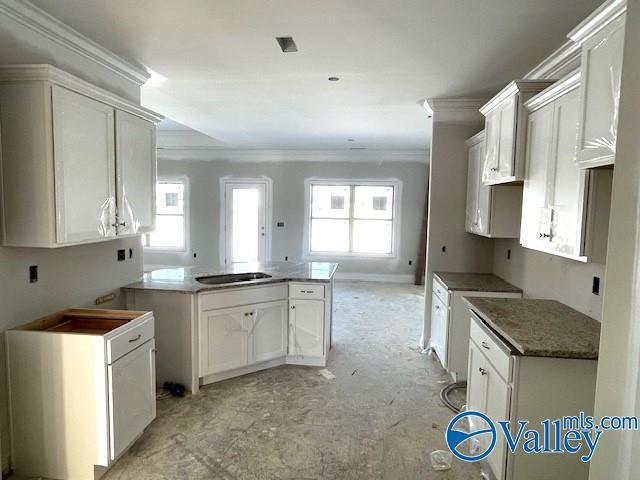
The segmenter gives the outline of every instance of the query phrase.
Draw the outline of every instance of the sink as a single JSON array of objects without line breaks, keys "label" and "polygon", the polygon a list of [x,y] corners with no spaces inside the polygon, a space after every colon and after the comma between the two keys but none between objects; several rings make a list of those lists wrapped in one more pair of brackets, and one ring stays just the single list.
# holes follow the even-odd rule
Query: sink
[{"label": "sink", "polygon": [[252,281],[262,279],[273,278],[269,275],[261,272],[256,272],[250,273],[227,274],[207,276],[197,277],[195,280],[200,283],[210,285],[214,285]]}]

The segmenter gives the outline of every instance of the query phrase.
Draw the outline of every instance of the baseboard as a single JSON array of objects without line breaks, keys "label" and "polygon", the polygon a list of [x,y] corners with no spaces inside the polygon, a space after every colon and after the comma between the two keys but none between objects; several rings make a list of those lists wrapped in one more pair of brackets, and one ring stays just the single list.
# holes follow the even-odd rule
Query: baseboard
[{"label": "baseboard", "polygon": [[334,275],[336,280],[362,281],[375,282],[398,283],[407,284],[413,284],[414,280],[414,276],[410,274],[380,274],[358,273],[343,273],[339,272]]}]

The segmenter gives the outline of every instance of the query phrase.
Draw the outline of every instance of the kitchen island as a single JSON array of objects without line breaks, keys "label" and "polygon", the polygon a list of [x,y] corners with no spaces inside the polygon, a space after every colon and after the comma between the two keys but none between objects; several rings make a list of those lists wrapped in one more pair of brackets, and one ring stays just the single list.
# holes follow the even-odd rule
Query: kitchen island
[{"label": "kitchen island", "polygon": [[128,309],[153,310],[156,322],[156,371],[158,386],[168,381],[182,384],[194,393],[203,385],[283,364],[325,366],[331,340],[333,277],[338,265],[334,263],[316,262],[270,262],[266,263],[240,263],[216,267],[178,267],[157,269],[147,272],[141,280],[123,287]]}]

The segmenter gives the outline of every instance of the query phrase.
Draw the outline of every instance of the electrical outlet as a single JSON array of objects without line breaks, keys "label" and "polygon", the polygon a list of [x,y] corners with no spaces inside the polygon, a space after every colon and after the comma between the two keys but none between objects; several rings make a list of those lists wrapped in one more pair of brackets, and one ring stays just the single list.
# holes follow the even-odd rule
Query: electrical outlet
[{"label": "electrical outlet", "polygon": [[125,261],[126,259],[126,253],[125,249],[118,249],[117,252],[117,260],[120,261]]},{"label": "electrical outlet", "polygon": [[593,277],[592,288],[592,293],[595,295],[599,295],[600,293],[600,278],[596,276]]},{"label": "electrical outlet", "polygon": [[133,248],[129,248],[129,259],[132,259],[133,257],[134,251],[133,253]]},{"label": "electrical outlet", "polygon": [[409,260],[408,263],[409,266],[413,265],[412,264],[412,260]]},{"label": "electrical outlet", "polygon": [[510,260],[511,258],[511,249],[508,249],[507,252],[507,260]]},{"label": "electrical outlet", "polygon": [[446,247],[447,249],[446,245],[443,245],[442,248],[442,252],[445,253],[446,253]]},{"label": "electrical outlet", "polygon": [[38,266],[36,265],[31,265],[33,266],[29,266],[29,279],[30,283],[36,283],[38,280]]}]

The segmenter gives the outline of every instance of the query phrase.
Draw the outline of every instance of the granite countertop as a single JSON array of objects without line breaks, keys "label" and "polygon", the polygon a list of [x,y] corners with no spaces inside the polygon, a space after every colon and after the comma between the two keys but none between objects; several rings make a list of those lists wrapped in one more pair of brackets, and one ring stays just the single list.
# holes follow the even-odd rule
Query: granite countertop
[{"label": "granite countertop", "polygon": [[464,297],[472,310],[480,316],[488,326],[509,343],[522,355],[529,356],[585,359],[597,359],[601,324],[596,320],[554,300],[497,298]]},{"label": "granite countertop", "polygon": [[[278,283],[293,281],[329,283],[338,267],[338,263],[316,262],[267,262],[265,263],[237,263],[226,266],[208,267],[181,267],[161,268],[146,272],[140,281],[124,286],[121,290],[143,290],[166,291],[188,293],[197,293],[205,291]],[[268,274],[271,278],[215,285],[208,285],[200,283],[196,280],[196,277],[250,272],[260,272]]]},{"label": "granite countertop", "polygon": [[450,291],[475,291],[492,292],[515,293],[522,293],[522,289],[508,283],[499,277],[492,274],[474,273],[444,272],[433,272]]}]

